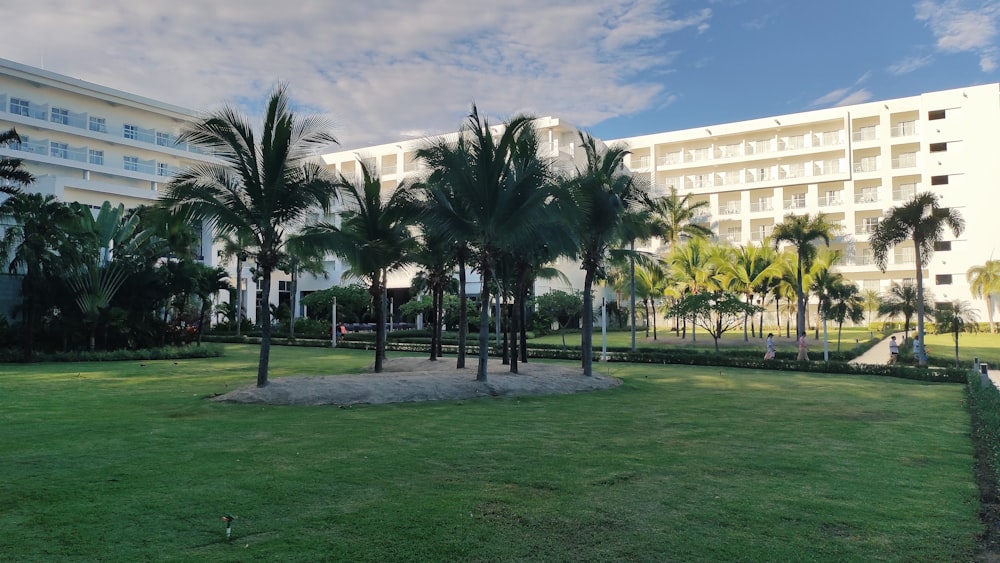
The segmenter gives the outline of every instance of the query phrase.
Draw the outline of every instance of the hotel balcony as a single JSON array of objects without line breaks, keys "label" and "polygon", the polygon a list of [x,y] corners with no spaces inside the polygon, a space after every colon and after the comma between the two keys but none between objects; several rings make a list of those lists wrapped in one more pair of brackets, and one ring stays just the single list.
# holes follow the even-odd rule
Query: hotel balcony
[{"label": "hotel balcony", "polygon": [[842,197],[838,195],[839,196],[821,196],[818,201],[818,205],[821,207],[838,206],[844,204]]},{"label": "hotel balcony", "polygon": [[751,202],[750,207],[751,213],[765,212],[769,212],[773,211],[773,202],[770,200],[763,200]]},{"label": "hotel balcony", "polygon": [[790,199],[783,200],[783,209],[787,210],[792,209],[803,209],[806,207],[806,203],[805,198],[794,198]]},{"label": "hotel balcony", "polygon": [[91,165],[158,176],[172,176],[181,170],[176,167],[162,163],[158,163],[154,160],[141,160],[134,157],[130,160],[125,160],[120,168],[108,166],[106,162],[107,155],[103,154],[97,159],[91,157],[87,147],[64,147],[59,144],[51,143],[47,140],[40,140],[32,138],[23,140],[19,143],[14,143],[8,146],[7,150],[29,153],[45,157],[88,165],[80,168],[89,169]]},{"label": "hotel balcony", "polygon": [[862,193],[855,195],[854,202],[857,204],[878,203],[879,199],[878,195],[873,193]]},{"label": "hotel balcony", "polygon": [[915,136],[917,133],[916,122],[903,122],[892,126],[890,129],[890,133],[892,138]]},{"label": "hotel balcony", "polygon": [[892,197],[893,201],[907,201],[913,198],[916,193],[915,187],[910,187],[908,188],[894,188],[892,192]]},{"label": "hotel balcony", "polygon": [[719,211],[719,215],[741,215],[741,207],[739,203],[728,203],[728,204],[720,206]]},{"label": "hotel balcony", "polygon": [[875,160],[861,160],[853,163],[853,173],[875,173],[879,171],[878,162]]},{"label": "hotel balcony", "polygon": [[856,225],[855,232],[856,235],[869,235],[873,233],[876,227],[875,225],[869,224],[859,224],[861,225]]},{"label": "hotel balcony", "polygon": [[893,158],[891,162],[892,169],[912,168],[917,166],[917,157],[915,153],[908,153],[906,154],[901,154]]}]

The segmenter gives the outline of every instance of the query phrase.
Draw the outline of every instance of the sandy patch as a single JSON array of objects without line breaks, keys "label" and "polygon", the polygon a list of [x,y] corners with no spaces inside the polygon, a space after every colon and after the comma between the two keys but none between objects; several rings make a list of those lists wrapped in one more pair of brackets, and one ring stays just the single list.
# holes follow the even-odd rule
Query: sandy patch
[{"label": "sandy patch", "polygon": [[498,360],[490,360],[487,382],[476,382],[477,357],[468,357],[466,369],[457,370],[454,357],[446,357],[436,361],[413,357],[388,359],[385,363],[383,373],[319,376],[298,376],[271,379],[265,388],[248,385],[212,399],[216,401],[276,405],[347,405],[363,403],[372,404],[471,399],[490,396],[517,396],[567,394],[613,388],[621,384],[619,379],[602,375],[583,376],[581,369],[565,364],[528,363],[519,365],[519,374],[513,374]]}]

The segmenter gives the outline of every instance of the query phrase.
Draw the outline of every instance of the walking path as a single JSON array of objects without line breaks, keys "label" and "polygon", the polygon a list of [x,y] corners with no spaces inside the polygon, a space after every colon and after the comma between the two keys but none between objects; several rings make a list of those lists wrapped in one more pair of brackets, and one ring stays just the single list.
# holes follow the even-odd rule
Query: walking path
[{"label": "walking path", "polygon": [[890,358],[889,343],[891,336],[895,336],[901,349],[908,344],[902,331],[888,336],[861,355],[854,359],[849,361],[850,364],[884,365],[888,363]]},{"label": "walking path", "polygon": [[[905,346],[912,346],[912,344],[904,339],[904,333],[899,332],[887,337],[858,357],[848,363],[855,364],[882,365],[888,364],[889,358],[889,341],[892,335],[896,336],[898,342],[901,349]],[[986,376],[982,381],[990,381],[996,389],[1000,389],[1000,370],[996,366],[992,369],[988,369]]]}]

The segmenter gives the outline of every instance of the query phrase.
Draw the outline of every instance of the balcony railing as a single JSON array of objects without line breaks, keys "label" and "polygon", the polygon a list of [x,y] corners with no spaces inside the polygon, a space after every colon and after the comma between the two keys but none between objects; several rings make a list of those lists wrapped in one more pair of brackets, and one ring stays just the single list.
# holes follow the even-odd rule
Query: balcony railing
[{"label": "balcony railing", "polygon": [[737,203],[731,203],[720,207],[719,211],[719,215],[739,215],[741,212],[741,206]]},{"label": "balcony railing", "polygon": [[[29,153],[63,160],[103,166],[107,166],[106,160],[99,162],[90,162],[90,154],[87,147],[62,147],[57,145],[53,146],[48,140],[29,139],[16,143],[10,144],[7,148],[11,150]],[[179,168],[172,166],[163,166],[163,163],[158,163],[154,160],[123,160],[123,165],[118,169],[129,171],[161,176],[172,175],[179,172]]]},{"label": "balcony railing", "polygon": [[397,169],[397,165],[384,165],[381,170],[382,174],[396,174]]},{"label": "balcony railing", "polygon": [[804,209],[806,206],[806,202],[804,198],[784,199],[783,206],[784,209]]},{"label": "balcony railing", "polygon": [[855,203],[861,204],[866,203],[875,203],[879,201],[878,195],[875,193],[863,193],[855,195]]},{"label": "balcony railing", "polygon": [[[149,129],[136,126],[130,129],[123,127],[109,127],[105,124],[97,125],[92,129],[88,114],[69,111],[67,115],[52,114],[49,104],[38,104],[29,102],[30,104],[26,109],[23,105],[13,108],[5,102],[0,110],[12,114],[80,129],[101,133],[105,133],[116,137],[130,139],[145,143],[167,147],[196,154],[209,155],[211,152],[183,143],[177,143],[176,136],[169,134],[159,133],[154,129]],[[0,94],[0,99],[7,99],[6,94]]]},{"label": "balcony railing", "polygon": [[762,241],[769,237],[773,231],[773,227],[766,228],[753,229],[751,232],[751,240],[756,242],[758,241]]},{"label": "balcony railing", "polygon": [[873,128],[869,129],[864,129],[853,132],[853,140],[857,142],[860,141],[869,141],[878,140],[877,129]]},{"label": "balcony railing", "polygon": [[773,211],[773,202],[769,200],[761,200],[757,201],[751,202],[750,207],[750,212],[766,212]]},{"label": "balcony railing", "polygon": [[892,193],[892,197],[894,201],[906,201],[912,199],[915,194],[916,189],[911,187],[903,189],[901,188],[893,189]]},{"label": "balcony railing", "polygon": [[873,233],[876,228],[876,224],[861,224],[856,226],[855,235],[869,235]]},{"label": "balcony railing", "polygon": [[915,122],[904,122],[891,126],[890,130],[892,137],[903,137],[916,135],[917,131],[916,124]]},{"label": "balcony railing", "polygon": [[878,162],[875,160],[863,160],[854,162],[853,167],[854,173],[861,173],[878,172]]},{"label": "balcony railing", "polygon": [[681,163],[681,157],[680,153],[666,153],[668,154],[658,157],[657,162],[658,166],[665,166],[679,164]]},{"label": "balcony railing", "polygon": [[819,198],[818,203],[819,206],[823,207],[839,205],[843,204],[842,196],[823,196]]}]

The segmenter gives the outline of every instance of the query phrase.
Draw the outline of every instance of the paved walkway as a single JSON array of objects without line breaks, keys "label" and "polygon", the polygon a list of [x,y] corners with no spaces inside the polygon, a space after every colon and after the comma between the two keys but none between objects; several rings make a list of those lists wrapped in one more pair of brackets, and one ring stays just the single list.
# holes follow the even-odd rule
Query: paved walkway
[{"label": "paved walkway", "polygon": [[889,343],[891,336],[895,336],[901,349],[910,343],[904,341],[904,332],[899,332],[890,335],[872,347],[860,356],[859,356],[848,363],[855,364],[882,365],[888,364],[890,356],[889,347]]}]

